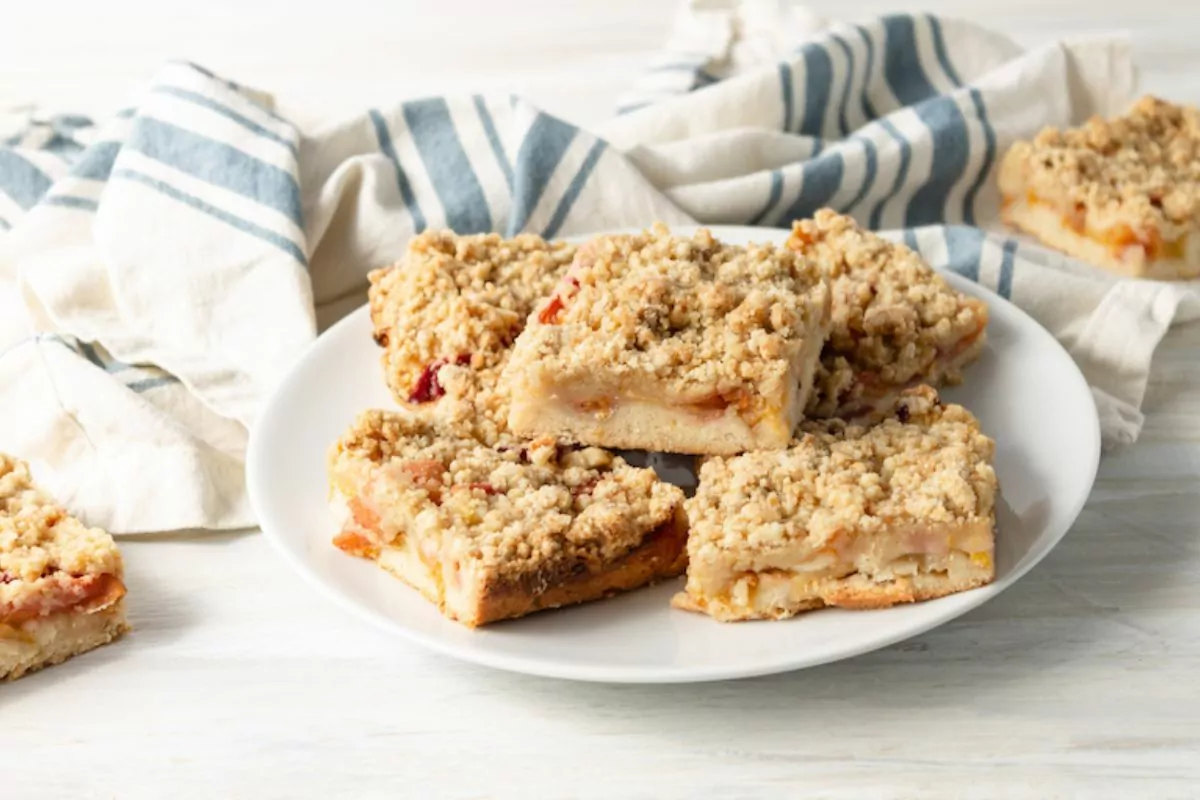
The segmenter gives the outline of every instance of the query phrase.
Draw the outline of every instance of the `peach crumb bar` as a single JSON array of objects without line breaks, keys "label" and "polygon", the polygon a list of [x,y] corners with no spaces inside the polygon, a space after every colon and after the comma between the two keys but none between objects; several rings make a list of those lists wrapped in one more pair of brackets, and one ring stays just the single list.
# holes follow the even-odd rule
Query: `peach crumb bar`
[{"label": "peach crumb bar", "polygon": [[504,376],[513,400],[508,423],[513,433],[527,436],[550,435],[589,445],[692,454],[729,454],[749,449],[785,447],[808,399],[813,371],[829,325],[829,290],[816,266],[798,253],[768,245],[734,246],[717,241],[707,229],[681,238],[660,225],[639,234],[603,236],[581,246],[569,271],[552,296],[540,303],[518,340]]},{"label": "peach crumb bar", "polygon": [[985,343],[988,312],[985,302],[956,291],[912,250],[863,229],[852,219],[823,208],[810,220],[796,221],[787,246],[818,262],[830,280],[832,293],[832,319],[830,333],[816,371],[813,391],[805,412],[809,418],[840,418],[869,421],[890,409],[901,391],[917,385],[937,386],[961,382],[963,368],[978,357]]},{"label": "peach crumb bar", "polygon": [[0,453],[0,680],[13,680],[29,672],[58,663],[112,641],[128,629],[125,617],[122,559],[111,537],[103,531],[82,525],[33,484],[27,464]]},{"label": "peach crumb bar", "polygon": [[331,451],[328,467],[334,507],[343,525],[333,544],[345,552],[370,559],[422,593],[447,616],[472,627],[549,608],[589,601],[679,575],[684,571],[686,529],[682,517],[682,491],[659,480],[652,470],[631,467],[618,457],[598,448],[566,448],[549,439],[524,442],[509,440],[491,446],[451,436],[410,415],[370,410],[362,415]]},{"label": "peach crumb bar", "polygon": [[996,478],[992,465],[994,443],[982,433],[974,417],[960,406],[942,404],[932,388],[920,387],[902,394],[889,418],[871,428],[836,420],[803,423],[796,443],[787,450],[754,452],[731,458],[705,458],[696,495],[684,503],[690,526],[687,588],[672,601],[676,607],[706,613],[720,620],[781,619],[819,607],[874,608],[938,597],[987,584],[993,579]]},{"label": "peach crumb bar", "polygon": [[549,294],[574,255],[574,246],[548,242],[530,233],[506,240],[495,234],[458,236],[444,230],[420,234],[411,241],[404,258],[394,266],[371,272],[369,298],[375,341],[384,348],[383,362],[385,379],[397,402],[409,411],[492,442],[507,430],[508,400],[497,378],[536,301]]},{"label": "peach crumb bar", "polygon": [[1127,114],[1108,120],[1096,117],[1077,128],[1062,130],[1046,128],[1031,141],[1019,141],[1010,148],[997,171],[1004,222],[1067,254],[1126,276],[1181,280],[1200,276],[1200,111],[1146,95]]}]

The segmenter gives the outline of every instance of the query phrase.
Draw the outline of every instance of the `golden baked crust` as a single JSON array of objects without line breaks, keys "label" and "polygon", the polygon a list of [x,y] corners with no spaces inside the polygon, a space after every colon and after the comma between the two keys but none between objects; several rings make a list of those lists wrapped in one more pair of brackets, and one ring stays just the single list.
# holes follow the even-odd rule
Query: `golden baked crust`
[{"label": "golden baked crust", "polygon": [[795,444],[786,451],[762,451],[703,461],[697,493],[684,503],[690,526],[688,585],[676,605],[725,619],[780,618],[823,605],[875,607],[957,591],[991,581],[996,477],[991,464],[995,444],[981,432],[974,416],[958,405],[943,405],[929,386],[906,391],[896,404],[892,416],[872,428],[837,420],[804,422]]},{"label": "golden baked crust", "polygon": [[[84,526],[33,485],[27,464],[0,453],[0,678],[14,679],[28,671],[60,661],[105,642],[124,632],[122,560],[110,536],[101,530]],[[95,623],[83,623],[73,617],[100,615]],[[63,630],[80,631],[78,641],[62,635]]]},{"label": "golden baked crust", "polygon": [[811,418],[874,418],[889,409],[899,391],[920,384],[936,385],[961,382],[961,369],[976,358],[984,345],[988,315],[986,303],[956,291],[912,250],[860,228],[853,219],[822,208],[810,219],[795,222],[787,246],[816,261],[830,280],[832,292],[831,328],[817,368],[814,387],[804,414]]},{"label": "golden baked crust", "polygon": [[659,481],[652,470],[632,468],[621,459],[599,448],[568,449],[547,438],[526,443],[508,437],[492,446],[450,435],[420,419],[396,413],[367,411],[331,450],[329,471],[337,505],[343,507],[343,531],[334,543],[347,552],[395,564],[395,570],[437,602],[446,614],[471,626],[567,602],[578,602],[680,573],[683,568],[683,535],[678,523],[683,494],[678,488]]},{"label": "golden baked crust", "polygon": [[998,174],[1005,221],[1073,255],[1126,274],[1159,277],[1193,277],[1200,273],[1200,248],[1194,235],[1200,224],[1200,111],[1146,95],[1127,114],[1108,120],[1096,116],[1078,128],[1062,130],[1047,127],[1031,141],[1016,142],[1006,154]]},{"label": "golden baked crust", "polygon": [[[503,379],[511,385],[514,399],[509,428],[521,435],[549,434],[602,446],[698,453],[732,452],[757,446],[784,446],[803,408],[814,362],[827,329],[829,291],[816,265],[792,251],[768,245],[737,246],[720,243],[705,229],[690,238],[675,237],[662,224],[640,234],[603,236],[581,246],[569,272],[551,297],[541,302],[517,342]],[[643,404],[638,414],[677,410],[684,420],[674,425],[669,417],[654,425],[619,418],[634,402]],[[696,440],[720,418],[737,418],[742,428],[711,444]],[[556,417],[553,402],[571,410]]]},{"label": "golden baked crust", "polygon": [[370,307],[376,341],[385,348],[383,363],[386,380],[397,402],[409,410],[491,442],[506,433],[508,397],[498,383],[499,374],[535,302],[549,293],[573,257],[575,247],[561,242],[549,242],[529,233],[506,240],[495,234],[457,236],[447,231],[430,231],[413,238],[403,259],[394,266],[370,273]]}]

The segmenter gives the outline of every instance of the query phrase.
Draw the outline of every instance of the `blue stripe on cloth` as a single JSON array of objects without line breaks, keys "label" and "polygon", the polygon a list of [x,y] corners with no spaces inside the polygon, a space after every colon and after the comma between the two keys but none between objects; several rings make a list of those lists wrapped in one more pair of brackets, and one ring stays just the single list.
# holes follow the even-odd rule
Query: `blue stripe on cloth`
[{"label": "blue stripe on cloth", "polygon": [[884,54],[884,74],[889,87],[902,106],[910,106],[939,94],[930,82],[920,62],[913,18],[909,15],[891,15],[881,18],[887,38]]},{"label": "blue stripe on cloth", "polygon": [[984,150],[983,157],[978,174],[964,196],[963,217],[964,221],[969,224],[975,224],[975,205],[977,195],[986,180],[995,157],[996,143],[996,134],[990,123],[981,92],[977,88],[971,87],[969,93],[979,122],[983,130],[984,138]]},{"label": "blue stripe on cloth", "polygon": [[127,146],[146,156],[215,186],[221,187],[274,210],[286,217],[300,230],[305,229],[299,187],[293,174],[234,147],[169,123],[148,117],[139,117],[135,122]]},{"label": "blue stripe on cloth", "polygon": [[846,136],[850,130],[847,118],[847,111],[851,88],[854,80],[854,61],[853,52],[847,42],[839,36],[834,35],[833,39],[841,49],[846,60],[846,75],[838,110],[838,131],[841,136]]},{"label": "blue stripe on cloth", "polygon": [[721,79],[702,69],[697,72],[693,81],[692,90],[700,89],[713,84],[718,83]]},{"label": "blue stripe on cloth", "polygon": [[281,145],[288,149],[294,157],[298,157],[298,148],[294,142],[263,126],[231,108],[199,93],[172,86],[157,86],[151,91],[176,97],[192,104],[207,108],[233,121],[245,129],[258,135]]},{"label": "blue stripe on cloth", "polygon": [[81,128],[90,127],[94,124],[91,118],[83,115],[73,114],[58,114],[51,117],[50,123],[56,130],[65,129],[68,131],[73,131]]},{"label": "blue stripe on cloth", "polygon": [[93,144],[85,150],[81,157],[70,170],[70,176],[100,181],[107,181],[121,147],[121,142],[105,141]]},{"label": "blue stripe on cloth", "polygon": [[464,234],[488,232],[492,229],[491,214],[485,194],[463,147],[447,102],[441,97],[403,103],[403,114],[416,148],[445,212],[446,223],[455,233]]},{"label": "blue stripe on cloth", "polygon": [[981,255],[984,238],[983,232],[978,229],[961,226],[947,226],[944,230],[944,234],[947,251],[947,268],[973,281],[978,281]]},{"label": "blue stripe on cloth", "polygon": [[819,208],[828,205],[829,201],[841,186],[844,173],[844,162],[840,153],[833,152],[806,162],[802,168],[801,187],[800,195],[775,221],[802,219],[810,217]]},{"label": "blue stripe on cloth", "polygon": [[474,104],[486,137],[511,194],[514,182],[512,166],[503,148],[501,140],[493,118],[482,96],[474,95]]},{"label": "blue stripe on cloth", "polygon": [[376,135],[381,151],[389,160],[392,164],[399,192],[403,201],[413,220],[415,232],[419,234],[425,230],[427,223],[395,150],[386,122],[380,113],[374,109],[370,109],[368,113]]},{"label": "blue stripe on cloth", "polygon": [[562,197],[549,223],[542,234],[544,238],[553,238],[558,232],[568,216],[570,211],[607,146],[603,140],[597,140],[590,149],[584,159],[578,171]]},{"label": "blue stripe on cloth", "polygon": [[[107,372],[110,371],[109,366],[98,354],[93,345],[87,342],[81,340],[77,340],[73,349],[84,357],[95,366]],[[68,344],[64,340],[63,344]]]},{"label": "blue stripe on cloth", "polygon": [[145,379],[125,384],[126,388],[136,393],[141,393],[156,388],[168,385],[176,384],[180,382],[176,377],[167,375],[159,377]]},{"label": "blue stripe on cloth", "polygon": [[814,136],[821,136],[824,131],[824,118],[829,105],[833,77],[832,62],[829,52],[824,45],[813,43],[801,47],[801,54],[805,64],[804,108],[798,133]]},{"label": "blue stripe on cloth", "polygon": [[937,223],[945,219],[947,198],[954,186],[963,176],[968,163],[970,144],[965,118],[953,97],[942,96],[918,104],[914,111],[928,129],[932,140],[932,161],[928,178],[914,193],[910,199],[906,212],[905,225],[912,226]]},{"label": "blue stripe on cloth", "polygon": [[879,116],[869,96],[874,63],[874,44],[868,32],[862,26],[855,26],[866,47],[866,60],[863,73],[861,99],[861,105],[864,116],[867,121],[873,121]]},{"label": "blue stripe on cloth", "polygon": [[782,130],[789,133],[792,129],[794,110],[794,93],[792,79],[792,66],[786,62],[780,64],[778,68],[783,112]]},{"label": "blue stripe on cloth", "polygon": [[626,105],[618,106],[617,111],[617,115],[623,115],[646,107],[652,104],[650,101],[645,101]]},{"label": "blue stripe on cloth", "polygon": [[770,174],[770,186],[768,199],[760,211],[747,223],[752,226],[756,226],[761,225],[763,221],[781,198],[783,181],[782,171],[779,169],[773,169]]},{"label": "blue stripe on cloth", "polygon": [[920,252],[919,244],[914,230],[910,228],[905,230],[903,235],[905,246],[916,252]]},{"label": "blue stripe on cloth", "polygon": [[507,235],[514,236],[524,229],[545,191],[549,181],[578,132],[577,128],[548,115],[538,112],[518,151],[515,166],[512,216],[510,217]]},{"label": "blue stripe on cloth", "polygon": [[50,188],[52,181],[41,169],[14,151],[0,147],[0,190],[9,196],[17,205],[26,210],[32,207]]},{"label": "blue stripe on cloth", "polygon": [[55,206],[71,208],[84,211],[95,212],[98,208],[98,203],[94,200],[66,195],[56,195],[45,198],[42,202],[43,205]]},{"label": "blue stripe on cloth", "polygon": [[1006,299],[1011,299],[1014,267],[1014,256],[1017,245],[1017,241],[1013,239],[1007,239],[1003,246],[1000,274],[997,286],[998,293]]},{"label": "blue stripe on cloth", "polygon": [[68,137],[56,132],[42,145],[41,150],[52,153],[61,157],[70,164],[73,158],[84,150],[83,145]]},{"label": "blue stripe on cloth", "polygon": [[0,218],[0,230],[11,230],[11,225],[8,221],[1,217]]},{"label": "blue stripe on cloth", "polygon": [[141,184],[163,195],[206,214],[252,236],[275,246],[292,257],[307,269],[308,263],[305,254],[293,241],[276,233],[215,207],[200,199],[141,172],[125,168],[116,170],[112,174],[112,178],[128,180]]},{"label": "blue stripe on cloth", "polygon": [[911,159],[911,145],[890,120],[882,118],[877,121],[897,144],[900,152],[900,161],[895,179],[892,186],[884,196],[877,203],[871,213],[868,224],[871,229],[876,229],[880,227],[882,214],[887,203],[896,196],[906,181]]},{"label": "blue stripe on cloth", "polygon": [[961,87],[962,83],[957,72],[950,61],[940,21],[933,15],[924,15],[929,24],[932,35],[934,49],[939,63],[947,77],[955,87]]},{"label": "blue stripe on cloth", "polygon": [[136,112],[136,108],[126,108],[118,110],[115,114],[115,117],[119,119],[125,119],[133,117]]},{"label": "blue stripe on cloth", "polygon": [[849,213],[863,200],[875,183],[878,167],[877,151],[873,142],[865,138],[857,139],[862,144],[865,161],[865,166],[863,182],[855,196],[842,210]]}]

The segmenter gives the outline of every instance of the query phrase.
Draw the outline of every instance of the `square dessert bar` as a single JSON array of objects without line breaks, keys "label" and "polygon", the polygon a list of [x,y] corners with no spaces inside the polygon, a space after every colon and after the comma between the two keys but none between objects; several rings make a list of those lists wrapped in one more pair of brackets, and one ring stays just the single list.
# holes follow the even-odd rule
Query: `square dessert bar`
[{"label": "square dessert bar", "polygon": [[540,610],[589,601],[682,574],[686,564],[682,490],[660,481],[652,470],[633,468],[617,457],[598,448],[568,449],[547,438],[526,443],[510,439],[492,446],[451,436],[408,414],[366,411],[330,452],[329,467],[333,504],[343,526],[333,543],[345,552],[372,560],[422,593],[447,616],[471,627]]},{"label": "square dessert bar", "polygon": [[1067,254],[1124,275],[1163,279],[1200,278],[1200,110],[1145,96],[1126,115],[1109,120],[1094,118],[1078,128],[1065,130],[1045,129],[1031,141],[1015,142],[1002,161],[998,174],[1004,222]]},{"label": "square dessert bar", "polygon": [[646,233],[600,237],[581,247],[567,275],[551,297],[541,302],[517,342],[503,378],[511,394],[510,430],[519,435],[550,435],[581,443],[608,447],[699,454],[729,454],[749,449],[785,447],[808,399],[813,371],[828,327],[829,290],[815,265],[793,251],[766,245],[736,246],[720,243],[705,229],[688,238],[673,236],[660,224]]},{"label": "square dessert bar", "polygon": [[985,303],[955,290],[911,249],[888,241],[859,227],[852,219],[823,208],[812,219],[795,222],[787,245],[817,262],[830,279],[832,294],[832,324],[816,372],[813,391],[805,412],[809,418],[843,418],[869,422],[892,408],[899,392],[917,385],[938,385],[960,383],[962,368],[978,357],[984,345],[988,311]]},{"label": "square dessert bar", "polygon": [[804,422],[795,444],[787,450],[754,452],[731,458],[709,458],[702,464],[698,492],[684,504],[691,528],[686,590],[673,600],[677,607],[706,613],[720,620],[779,619],[824,606],[875,608],[938,597],[987,584],[993,579],[995,476],[992,466],[993,442],[981,433],[976,420],[963,407],[941,404],[934,389],[924,386],[905,393],[897,402],[891,416],[873,428],[837,420]]},{"label": "square dessert bar", "polygon": [[0,453],[0,680],[16,679],[31,671],[55,664],[109,642],[128,630],[125,618],[122,559],[111,537],[102,530],[85,527],[32,484],[28,466]]},{"label": "square dessert bar", "polygon": [[412,240],[404,258],[396,265],[370,273],[370,308],[376,342],[385,348],[383,363],[386,381],[398,403],[414,413],[493,442],[507,429],[508,397],[498,383],[499,374],[536,301],[548,295],[573,257],[574,247],[563,243],[549,243],[532,234],[506,240],[494,234],[465,236],[440,231],[423,233]]}]

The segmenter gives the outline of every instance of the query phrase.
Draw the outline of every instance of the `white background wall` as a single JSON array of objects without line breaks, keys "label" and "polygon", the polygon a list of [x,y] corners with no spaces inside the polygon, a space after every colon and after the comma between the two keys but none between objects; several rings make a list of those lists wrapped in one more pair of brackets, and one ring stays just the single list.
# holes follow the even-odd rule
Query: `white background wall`
[{"label": "white background wall", "polygon": [[[397,0],[327,0],[318,4],[307,0],[105,0],[0,0],[0,108],[32,101],[100,116],[126,103],[131,90],[152,75],[156,65],[171,57],[193,60],[241,82],[273,91],[286,103],[299,102],[335,115],[416,95],[454,91],[508,90],[527,96],[547,110],[584,124],[605,117],[617,95],[663,42],[676,0]],[[1171,0],[923,0],[922,9],[972,19],[1032,44],[1063,36],[1130,30],[1150,88],[1187,100],[1200,101],[1200,83],[1189,84],[1185,61],[1200,32],[1200,1]],[[825,15],[857,19],[916,5],[865,0],[817,0],[809,5]]]}]

